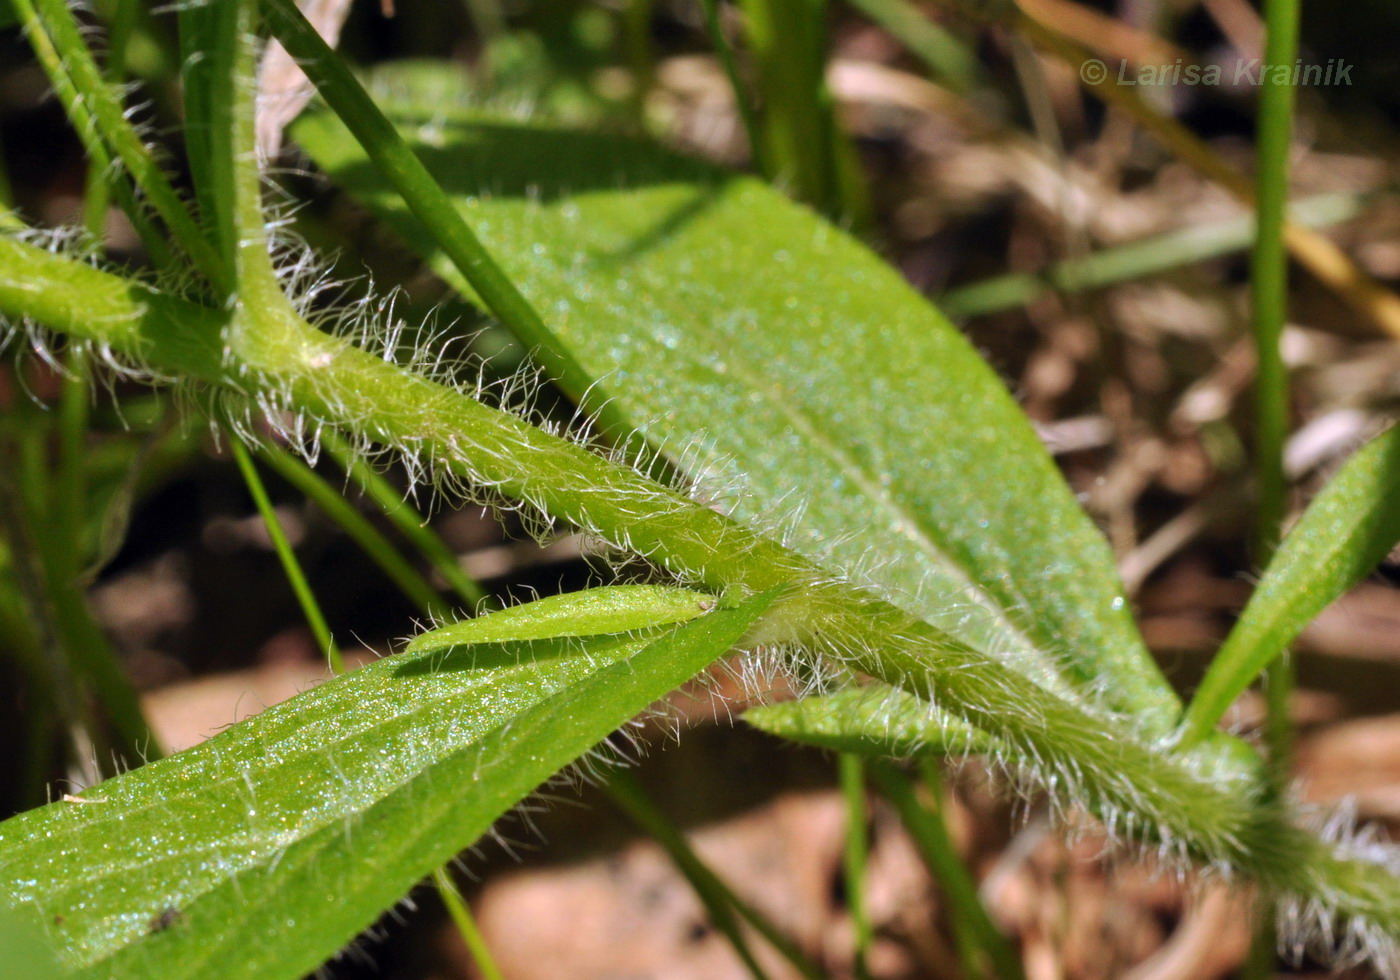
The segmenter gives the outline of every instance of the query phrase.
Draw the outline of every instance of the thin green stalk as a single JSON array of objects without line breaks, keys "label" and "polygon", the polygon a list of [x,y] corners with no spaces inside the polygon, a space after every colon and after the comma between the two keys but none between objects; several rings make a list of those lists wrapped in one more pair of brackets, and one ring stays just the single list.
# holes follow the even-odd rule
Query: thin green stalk
[{"label": "thin green stalk", "polygon": [[632,77],[631,105],[639,131],[646,132],[646,98],[655,82],[655,55],[651,35],[651,22],[655,0],[629,0],[620,13],[621,38],[626,62]]},{"label": "thin green stalk", "polygon": [[230,436],[229,442],[231,451],[264,523],[272,544],[319,648],[323,651],[334,673],[343,673],[345,669],[344,660],[334,642],[328,626],[283,529],[250,454],[236,436]]},{"label": "thin green stalk", "polygon": [[762,106],[759,116],[766,159],[775,180],[790,187],[792,195],[837,218],[868,225],[868,198],[855,158],[837,122],[834,104],[825,80],[828,0],[743,0],[749,46],[756,63]]},{"label": "thin green stalk", "polygon": [[847,817],[843,861],[847,905],[853,922],[855,943],[854,973],[858,980],[869,980],[868,960],[873,938],[873,931],[865,901],[865,879],[868,863],[868,819],[864,784],[865,766],[862,756],[851,753],[841,753],[838,757],[839,780],[845,803]]},{"label": "thin green stalk", "polygon": [[[1287,507],[1287,488],[1283,459],[1289,419],[1288,377],[1282,360],[1281,339],[1287,315],[1288,283],[1285,236],[1290,151],[1295,93],[1290,81],[1266,73],[1260,96],[1257,141],[1256,201],[1258,227],[1251,265],[1254,337],[1256,353],[1254,462],[1257,514],[1254,531],[1255,559],[1262,568],[1277,548]],[[1287,649],[1266,670],[1264,680],[1267,709],[1265,729],[1269,771],[1276,794],[1284,793],[1292,765],[1293,729],[1289,706],[1296,679]],[[1264,15],[1266,25],[1265,64],[1292,67],[1297,54],[1300,0],[1265,0]],[[1272,951],[1278,946],[1272,901],[1260,902],[1260,922],[1250,966],[1262,976],[1272,973]]]},{"label": "thin green stalk", "polygon": [[701,5],[711,43],[726,75],[747,140],[754,169],[766,179],[771,181],[775,176],[769,167],[763,137],[752,103],[751,96],[743,82],[739,72],[732,44],[724,30],[719,7],[719,0],[701,0]]},{"label": "thin green stalk", "polygon": [[504,980],[503,976],[495,962],[466,903],[462,898],[446,867],[439,867],[433,871],[433,878],[440,896],[481,975],[481,980]]},{"label": "thin green stalk", "polygon": [[[194,53],[202,68],[190,87],[209,126],[195,141],[200,144],[198,181],[207,189],[204,198],[213,212],[205,216],[217,246],[222,278],[235,284],[237,320],[252,335],[290,308],[270,260],[263,218],[258,163],[241,148],[254,146],[254,94],[245,81],[253,76],[253,4],[248,0],[230,0],[222,4],[190,10],[181,26],[197,39]],[[314,595],[280,523],[248,449],[233,435],[229,445],[240,471],[262,517],[274,549],[316,641],[335,673],[344,672],[344,661]]]},{"label": "thin green stalk", "polygon": [[[878,790],[896,810],[935,880],[945,892],[961,957],[964,961],[975,965],[975,974],[1003,980],[1019,980],[1024,974],[1020,958],[988,914],[980,899],[977,886],[954,846],[940,807],[927,808],[919,800],[912,780],[888,761],[871,759],[870,775]],[[936,760],[928,758],[922,768],[928,788],[936,796],[941,783]]]},{"label": "thin green stalk", "polygon": [[[83,39],[72,10],[64,0],[15,0],[15,6],[32,44],[93,162],[109,160],[107,146],[114,152],[151,207],[170,230],[171,236],[218,292],[227,294],[230,284],[215,253],[155,159],[125,115],[123,107],[114,90],[106,83]],[[132,207],[133,220],[139,208]]]},{"label": "thin green stalk", "polygon": [[743,919],[807,980],[821,980],[822,972],[769,919],[734,893],[695,853],[680,831],[646,794],[632,770],[619,767],[611,771],[605,788],[614,804],[665,850],[705,906],[712,922],[725,936],[755,977],[762,977],[764,973],[754,957],[738,920]]},{"label": "thin green stalk", "polygon": [[[1263,568],[1277,548],[1286,511],[1288,490],[1283,460],[1289,420],[1289,387],[1280,344],[1287,313],[1288,283],[1285,235],[1294,92],[1293,85],[1266,72],[1260,95],[1256,150],[1256,206],[1258,224],[1251,264],[1252,322],[1256,356],[1254,395],[1255,440],[1253,457],[1257,511],[1253,537],[1256,563]],[[1265,671],[1264,682],[1267,710],[1264,734],[1268,752],[1268,768],[1275,793],[1284,792],[1291,768],[1293,737],[1290,703],[1296,677],[1286,649]],[[1299,0],[1265,0],[1266,39],[1263,63],[1293,67],[1298,45]],[[1277,939],[1273,903],[1266,898],[1259,903],[1259,923],[1248,971],[1261,978],[1271,975]]]},{"label": "thin green stalk", "polygon": [[[105,771],[124,760],[129,763],[160,754],[141,710],[139,699],[109,640],[93,618],[80,582],[76,553],[76,529],[63,526],[64,495],[55,489],[47,468],[48,427],[31,420],[21,423],[14,436],[18,444],[15,492],[7,512],[12,560],[18,563],[21,583],[51,659],[56,692],[63,700],[61,714],[83,727],[99,751],[98,763]],[[87,700],[90,692],[100,696],[114,731],[109,738],[97,724]],[[108,759],[109,750],[119,758]],[[79,757],[81,765],[92,761]]]},{"label": "thin green stalk", "polygon": [[62,379],[58,416],[58,448],[55,481],[57,492],[54,531],[62,536],[65,554],[65,572],[76,580],[83,564],[82,530],[85,526],[86,454],[92,392],[92,380],[88,353],[83,348],[75,346],[68,353],[66,359],[67,376]]},{"label": "thin green stalk", "polygon": [[349,535],[409,599],[413,601],[431,620],[445,619],[451,611],[440,595],[403,557],[386,537],[337,491],[305,464],[280,448],[264,446],[259,449],[261,459],[306,496]]},{"label": "thin green stalk", "polygon": [[[1277,546],[1286,509],[1287,486],[1283,468],[1283,449],[1288,427],[1288,381],[1279,345],[1287,313],[1288,279],[1284,228],[1286,220],[1294,88],[1287,80],[1277,81],[1267,72],[1261,89],[1257,138],[1257,228],[1251,266],[1251,288],[1253,300],[1253,326],[1257,361],[1255,387],[1255,468],[1257,511],[1255,531],[1256,560],[1262,567]],[[1267,43],[1264,56],[1266,64],[1292,67],[1297,53],[1299,0],[1266,0]]]},{"label": "thin green stalk", "polygon": [[456,558],[439,537],[428,525],[427,521],[390,482],[371,465],[354,454],[343,438],[328,430],[321,434],[322,445],[341,467],[374,502],[407,540],[414,545],[470,609],[476,611],[496,605],[488,592],[463,571]]},{"label": "thin green stalk", "polygon": [[293,0],[263,0],[263,12],[275,36],[299,63],[323,99],[352,132],[376,165],[478,294],[487,308],[528,348],[550,376],[583,411],[595,414],[602,431],[625,440],[633,430],[614,403],[599,389],[592,378],[554,336],[531,305],[491,255],[417,157],[348,69],[298,10]]}]

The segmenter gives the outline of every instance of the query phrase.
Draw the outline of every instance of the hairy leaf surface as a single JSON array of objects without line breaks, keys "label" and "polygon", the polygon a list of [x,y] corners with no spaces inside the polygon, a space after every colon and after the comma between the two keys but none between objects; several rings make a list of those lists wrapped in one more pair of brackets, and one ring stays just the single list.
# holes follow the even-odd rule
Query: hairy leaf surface
[{"label": "hairy leaf surface", "polygon": [[[1004,385],[955,328],[892,269],[858,242],[763,184],[624,138],[487,121],[406,98],[384,104],[475,229],[566,346],[650,439],[738,516],[785,534],[794,547],[978,647],[999,654],[1048,686],[1104,687],[1110,700],[1156,730],[1171,725],[1179,706],[1150,661],[1126,607],[1106,544],[1079,507]],[[399,231],[443,277],[469,296],[471,290],[333,116],[303,118],[294,133],[316,162]]]},{"label": "hairy leaf surface", "polygon": [[741,639],[775,597],[769,592],[664,632],[479,645],[388,657],[270,709],[199,746],[85,790],[79,800],[56,803],[0,823],[0,899],[43,925],[49,940],[83,976],[224,977],[233,963],[244,977],[293,978],[314,969],[403,896],[426,873],[478,838],[506,809],[665,693],[688,680]]}]

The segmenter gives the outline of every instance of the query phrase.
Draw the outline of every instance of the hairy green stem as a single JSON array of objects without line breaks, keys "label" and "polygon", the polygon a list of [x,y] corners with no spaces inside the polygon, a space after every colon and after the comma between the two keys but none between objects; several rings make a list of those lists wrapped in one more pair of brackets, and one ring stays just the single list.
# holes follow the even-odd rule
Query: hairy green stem
[{"label": "hairy green stem", "polygon": [[1127,723],[1051,693],[978,651],[959,644],[914,616],[836,581],[781,545],[639,474],[282,314],[250,322],[246,309],[216,310],[187,302],[14,240],[0,239],[0,311],[89,339],[167,373],[214,385],[245,406],[250,397],[277,411],[296,411],[307,423],[340,426],[361,440],[387,445],[432,461],[442,473],[588,529],[683,578],[722,593],[757,592],[795,582],[797,588],[768,614],[768,624],[754,642],[800,642],[923,695],[1001,739],[1016,759],[1066,798],[1091,808],[1115,832],[1259,878],[1268,888],[1325,898],[1327,906],[1400,938],[1400,883],[1381,865],[1350,858],[1288,823],[1280,809],[1256,801],[1252,781],[1234,782],[1242,767],[1236,762],[1170,754],[1165,747],[1144,744]]},{"label": "hairy green stem", "polygon": [[[110,146],[151,207],[171,231],[171,236],[218,292],[226,294],[231,285],[217,256],[152,154],[126,116],[114,89],[104,83],[102,75],[84,41],[72,10],[64,0],[14,0],[36,52],[94,163],[111,159],[106,148]],[[146,247],[160,250],[159,238],[153,235]],[[133,216],[141,212],[138,204],[127,209]]]},{"label": "hairy green stem", "polygon": [[560,344],[532,306],[497,263],[407,144],[350,72],[290,0],[263,0],[263,11],[276,37],[301,66],[324,100],[355,135],[377,168],[386,176],[488,308],[525,346],[551,377],[585,411],[596,415],[602,430],[622,440],[631,435],[631,426],[574,357]]},{"label": "hairy green stem", "polygon": [[[139,4],[134,0],[116,0],[110,12],[108,31],[109,50],[103,78],[110,85],[120,85],[125,78],[126,60],[130,39],[133,33]],[[90,160],[84,196],[84,226],[94,242],[101,242],[104,237],[110,195],[105,168],[99,160]]]}]

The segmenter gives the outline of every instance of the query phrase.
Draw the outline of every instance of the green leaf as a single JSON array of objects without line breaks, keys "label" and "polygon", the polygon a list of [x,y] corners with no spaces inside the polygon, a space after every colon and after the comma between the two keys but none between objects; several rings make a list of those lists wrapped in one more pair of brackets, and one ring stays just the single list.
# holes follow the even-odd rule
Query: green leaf
[{"label": "green leaf", "polygon": [[239,975],[292,979],[314,969],[405,894],[421,877],[478,838],[496,818],[552,774],[740,641],[777,596],[772,591],[665,632],[473,646],[386,658],[285,702],[186,752],[92,787],[77,801],[60,802],[0,823],[0,901],[19,905],[45,923],[47,938],[83,976],[225,977],[234,963]]},{"label": "green leaf", "polygon": [[878,682],[862,687],[853,687],[831,694],[751,708],[742,715],[744,721],[768,733],[813,746],[865,755],[904,758],[919,755],[954,755],[1003,753],[1003,748],[991,736],[942,712],[910,693]]},{"label": "green leaf", "polygon": [[406,649],[409,653],[470,644],[493,643],[563,637],[584,637],[622,633],[688,621],[714,609],[717,600],[712,596],[682,588],[650,585],[620,585],[552,596],[433,629],[414,638]]},{"label": "green leaf", "polygon": [[[1180,710],[1136,632],[1105,541],[1082,512],[1012,397],[965,339],[893,270],[859,243],[763,184],[624,138],[481,121],[443,106],[391,103],[386,106],[429,169],[570,353],[594,376],[650,440],[740,518],[786,536],[793,547],[975,646],[996,653],[1048,687],[1093,687],[1152,730],[1167,731]],[[445,279],[469,296],[468,286],[338,121],[325,113],[302,119],[294,134],[319,165],[401,233]]]},{"label": "green leaf", "polygon": [[1181,738],[1184,746],[1194,745],[1208,735],[1232,703],[1324,608],[1371,572],[1400,539],[1400,426],[1391,427],[1354,454],[1313,501],[1280,546],[1222,648],[1212,662],[1183,719]]},{"label": "green leaf", "polygon": [[63,971],[54,952],[43,939],[37,925],[30,916],[23,914],[20,910],[0,905],[0,950],[4,950],[4,960],[6,975],[29,980],[47,980],[64,976]]}]

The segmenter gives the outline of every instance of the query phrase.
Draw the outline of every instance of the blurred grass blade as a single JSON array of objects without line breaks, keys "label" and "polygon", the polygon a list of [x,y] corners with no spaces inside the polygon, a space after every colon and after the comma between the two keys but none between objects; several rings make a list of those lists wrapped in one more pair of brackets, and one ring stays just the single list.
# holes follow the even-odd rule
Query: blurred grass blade
[{"label": "blurred grass blade", "polygon": [[[869,768],[872,781],[880,792],[895,808],[931,873],[947,897],[950,915],[958,920],[959,946],[965,946],[964,959],[978,960],[983,953],[991,965],[991,971],[983,974],[996,980],[1019,980],[1025,976],[1021,961],[1006,938],[991,919],[982,903],[976,884],[953,844],[940,810],[928,810],[917,798],[913,781],[888,761],[878,759],[871,761]],[[926,769],[931,775],[936,773],[936,763]]]},{"label": "blurred grass blade", "polygon": [[863,175],[851,164],[849,143],[841,129],[826,82],[828,0],[741,0],[747,47],[755,68],[762,147],[772,178],[798,198],[832,217],[865,226],[870,224],[868,197]]},{"label": "blurred grass blade", "polygon": [[87,789],[81,802],[56,803],[0,823],[0,901],[20,905],[42,923],[47,938],[82,976],[225,977],[235,961],[241,975],[290,980],[315,969],[440,864],[476,840],[510,806],[667,692],[681,685],[741,640],[777,596],[774,590],[663,633],[486,645],[385,658],[283,703],[186,752]]},{"label": "blurred grass blade", "polygon": [[970,48],[908,0],[851,0],[851,4],[882,27],[934,70],[939,81],[957,93],[968,93],[979,79],[979,63]]},{"label": "blurred grass blade", "polygon": [[1198,744],[1214,727],[1232,703],[1287,646],[1318,613],[1375,568],[1400,539],[1400,425],[1391,428],[1355,453],[1316,497],[1282,543],[1218,655],[1214,658],[1183,719],[1182,738],[1186,746]]},{"label": "blurred grass blade", "polygon": [[389,540],[349,501],[304,462],[278,446],[262,446],[258,452],[260,458],[284,479],[300,491],[338,525],[385,574],[405,596],[415,603],[426,616],[445,617],[449,612],[448,604],[422,575],[403,557]]},{"label": "blurred grass blade", "polygon": [[651,585],[619,585],[547,597],[434,629],[416,636],[407,647],[408,652],[435,650],[476,643],[493,643],[562,637],[582,637],[621,633],[680,623],[696,618],[715,608],[716,598],[686,589]]},{"label": "blurred grass blade", "polygon": [[854,930],[854,974],[857,980],[871,980],[868,961],[874,936],[866,899],[866,885],[869,857],[869,828],[865,784],[865,767],[863,758],[857,754],[841,753],[838,757],[838,779],[845,805],[846,819],[842,860],[845,902]]},{"label": "blurred grass blade", "polygon": [[433,879],[440,896],[465,944],[482,980],[505,980],[491,954],[465,900],[461,895],[446,866],[441,866],[433,870]]},{"label": "blurred grass blade", "polygon": [[[1040,273],[1015,273],[998,276],[954,288],[937,299],[939,307],[951,317],[959,318],[975,316],[1026,305],[1049,291],[1072,293],[1139,279],[1242,250],[1250,245],[1255,231],[1252,214],[1213,224],[1202,224],[1097,251],[1087,257],[1060,262]],[[1368,196],[1345,192],[1322,194],[1300,200],[1289,209],[1297,224],[1307,227],[1325,227],[1355,218],[1364,208]]]},{"label": "blurred grass blade", "polygon": [[724,30],[718,0],[700,0],[707,32],[726,76],[749,144],[751,160],[755,171],[770,180],[774,177],[767,164],[762,135],[752,103],[752,98],[740,75],[733,48]]},{"label": "blurred grass blade", "polygon": [[400,490],[396,488],[368,462],[354,453],[344,439],[327,428],[321,434],[322,446],[373,501],[406,539],[416,547],[468,607],[474,609],[494,605],[494,599],[474,580],[463,571],[452,553]]},{"label": "blurred grass blade", "polygon": [[737,896],[695,853],[683,835],[646,795],[635,775],[628,769],[618,769],[609,778],[606,788],[612,801],[663,848],[689,882],[706,909],[713,925],[723,933],[753,976],[764,977],[765,973],[752,952],[738,919],[743,919],[777,950],[806,980],[821,980],[822,973],[805,955],[764,916]]},{"label": "blurred grass blade", "polygon": [[[975,648],[997,650],[1016,668],[1052,689],[1104,689],[1100,678],[1113,676],[1105,696],[1155,732],[1169,732],[1181,710],[1137,634],[1105,541],[1081,510],[1004,384],[957,331],[875,254],[755,179],[734,176],[643,143],[610,136],[489,122],[406,101],[388,105],[422,161],[488,240],[489,247],[592,377],[604,378],[619,407],[679,470],[721,489],[728,511],[767,532],[786,532],[795,550],[868,586]],[[319,165],[395,227],[450,282],[470,297],[469,285],[333,116],[321,114],[302,119],[292,132]]]},{"label": "blurred grass blade", "polygon": [[999,753],[1003,750],[991,736],[948,716],[905,690],[876,683],[831,694],[751,708],[742,715],[744,721],[766,732],[801,743],[837,751],[872,756],[906,758],[922,754],[953,755]]}]

